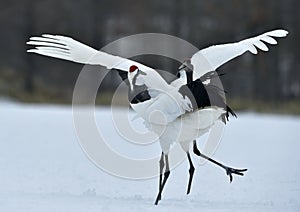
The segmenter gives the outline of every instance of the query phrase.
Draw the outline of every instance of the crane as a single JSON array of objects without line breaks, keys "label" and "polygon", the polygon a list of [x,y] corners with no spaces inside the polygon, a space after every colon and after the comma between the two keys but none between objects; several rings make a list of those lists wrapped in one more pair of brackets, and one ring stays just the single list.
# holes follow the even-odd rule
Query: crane
[{"label": "crane", "polygon": [[117,71],[122,79],[127,82],[129,89],[129,101],[131,106],[139,116],[144,119],[147,127],[154,132],[159,135],[159,140],[162,151],[159,163],[159,190],[155,200],[156,206],[161,199],[162,193],[170,173],[170,169],[168,155],[173,144],[178,142],[186,154],[190,165],[187,192],[189,195],[195,168],[194,168],[190,154],[191,147],[196,155],[202,157],[211,162],[224,169],[230,180],[232,182],[234,174],[242,176],[247,169],[236,169],[225,165],[201,153],[197,147],[196,139],[209,131],[214,124],[219,121],[226,123],[230,114],[236,116],[232,109],[225,103],[225,94],[223,90],[212,84],[213,79],[221,75],[215,70],[225,63],[249,51],[253,54],[257,54],[259,49],[263,51],[269,51],[267,44],[273,45],[277,44],[276,38],[287,36],[288,32],[282,29],[277,29],[260,35],[232,43],[215,45],[202,49],[183,62],[178,71],[178,78],[168,84],[155,69],[138,62],[129,59],[99,51],[69,37],[57,35],[44,34],[38,37],[31,37],[27,44],[35,47],[26,51],[28,52],[75,62],[83,64],[98,65],[102,66],[108,69]]}]

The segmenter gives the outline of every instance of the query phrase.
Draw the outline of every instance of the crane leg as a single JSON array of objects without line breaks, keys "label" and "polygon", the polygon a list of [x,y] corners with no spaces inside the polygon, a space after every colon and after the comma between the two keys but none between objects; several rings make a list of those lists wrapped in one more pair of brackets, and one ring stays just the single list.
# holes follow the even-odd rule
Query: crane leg
[{"label": "crane leg", "polygon": [[[157,197],[155,201],[155,204],[156,206],[161,199],[161,196],[163,189],[170,174],[169,163],[168,159],[168,155],[167,155],[163,153],[162,154],[159,164],[160,164],[160,169],[159,186],[159,191]],[[162,175],[164,167],[165,164],[164,177],[162,180]],[[164,161],[165,159],[165,163]]]},{"label": "crane leg", "polygon": [[[160,166],[159,171],[160,171],[159,178],[159,192],[161,191],[162,183],[162,178],[164,167],[164,154],[162,151],[161,157],[159,163],[159,168]],[[157,196],[155,203],[156,205],[158,202],[161,198],[161,196]]]},{"label": "crane leg", "polygon": [[189,179],[188,183],[187,194],[191,193],[190,192],[192,181],[195,169],[192,162],[191,157],[188,151],[187,154],[187,155],[190,166],[189,173]]},{"label": "crane leg", "polygon": [[193,144],[193,151],[196,155],[201,157],[215,164],[224,169],[225,169],[226,173],[229,177],[230,178],[230,182],[232,182],[233,178],[232,174],[234,174],[242,176],[245,174],[243,172],[247,171],[247,169],[237,169],[230,167],[226,166],[207,156],[201,153],[197,147],[196,141],[194,139]]}]

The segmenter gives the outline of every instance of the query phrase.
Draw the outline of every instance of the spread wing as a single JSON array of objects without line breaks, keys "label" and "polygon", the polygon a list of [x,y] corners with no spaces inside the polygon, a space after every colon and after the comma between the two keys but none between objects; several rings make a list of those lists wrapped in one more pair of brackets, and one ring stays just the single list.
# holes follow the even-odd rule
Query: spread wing
[{"label": "spread wing", "polygon": [[267,51],[269,50],[266,44],[270,44],[274,45],[278,43],[273,37],[283,37],[287,36],[288,32],[284,30],[280,29],[278,30],[270,31],[255,37],[246,39],[239,42],[226,44],[216,45],[203,49],[194,54],[191,59],[191,62],[194,67],[193,79],[197,79],[208,72],[216,70],[220,66],[236,57],[237,57],[248,51],[249,51],[253,54],[257,54],[259,49],[263,51]]},{"label": "spread wing", "polygon": [[42,55],[61,59],[75,62],[85,64],[98,65],[106,67],[108,69],[116,69],[128,72],[130,66],[134,65],[138,66],[141,70],[145,71],[154,69],[132,60],[109,54],[95,49],[84,44],[69,37],[58,35],[53,35],[45,34],[40,37],[31,37],[27,44],[29,45],[33,45],[35,48],[27,50],[27,52],[34,53]]},{"label": "spread wing", "polygon": [[[135,82],[139,83],[139,85],[144,85],[151,95],[151,103],[145,107],[140,106],[144,104],[135,104],[136,111],[144,115],[146,109],[150,115],[153,111],[161,110],[162,114],[167,117],[167,121],[173,120],[184,113],[185,111],[190,109],[188,100],[183,98],[174,87],[169,85],[154,69],[132,60],[109,54],[105,52],[99,51],[69,37],[57,35],[44,34],[40,37],[31,37],[27,44],[32,45],[36,48],[27,50],[27,52],[34,53],[46,56],[52,57],[84,64],[99,65],[106,67],[108,69],[115,69],[127,72],[129,71],[130,66],[135,65],[140,69],[142,74],[136,77]],[[143,108],[140,112],[139,108]],[[123,77],[127,79],[127,76]]]}]

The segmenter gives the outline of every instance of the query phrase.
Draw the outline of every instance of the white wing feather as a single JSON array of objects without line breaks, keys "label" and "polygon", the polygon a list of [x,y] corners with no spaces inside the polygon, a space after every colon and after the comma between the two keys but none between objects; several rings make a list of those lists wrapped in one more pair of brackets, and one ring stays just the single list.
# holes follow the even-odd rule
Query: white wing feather
[{"label": "white wing feather", "polygon": [[[152,120],[148,120],[153,112],[160,111],[163,115],[167,123],[171,122],[186,112],[191,110],[191,104],[189,99],[185,99],[178,91],[178,85],[183,84],[180,82],[176,87],[174,83],[170,85],[152,68],[131,60],[96,50],[71,38],[63,36],[43,34],[42,37],[31,37],[27,43],[36,47],[27,51],[34,53],[84,64],[100,65],[110,69],[114,68],[128,72],[130,66],[135,65],[146,74],[139,77],[142,84],[146,85],[149,90],[153,89],[159,93],[159,97],[152,98],[152,100],[145,103],[140,103],[133,106],[137,113],[150,123],[154,121],[157,125],[161,120],[160,116]],[[276,30],[268,32],[256,37],[247,39],[236,43],[212,46],[198,52],[192,56],[191,61],[194,67],[194,79],[198,78],[204,74],[217,68],[228,61],[248,51],[257,55],[257,48],[268,52],[268,48],[263,42],[271,44],[277,44],[276,40],[271,37],[282,37],[286,36],[288,32],[284,30]]]},{"label": "white wing feather", "polygon": [[[151,107],[147,108],[148,113],[145,113],[148,115],[157,110],[161,110],[162,114],[170,121],[175,119],[179,116],[183,114],[186,110],[190,110],[190,103],[187,99],[183,98],[181,94],[177,92],[177,89],[167,83],[154,69],[137,62],[128,59],[113,55],[100,51],[94,49],[69,37],[45,34],[40,37],[31,37],[27,44],[35,46],[35,49],[26,50],[29,52],[75,62],[84,64],[99,65],[106,67],[108,69],[112,69],[114,68],[128,72],[130,66],[135,65],[146,74],[136,79],[138,80],[150,90],[156,91],[160,96],[160,98],[154,98],[151,102]],[[139,108],[143,108],[141,104],[136,107],[137,113]]]},{"label": "white wing feather", "polygon": [[138,62],[117,56],[111,55],[107,53],[97,50],[84,44],[69,37],[62,36],[58,35],[53,35],[45,34],[40,37],[31,37],[27,44],[35,46],[35,48],[27,50],[27,52],[36,53],[42,55],[61,59],[75,62],[84,64],[99,65],[106,67],[108,69],[113,69],[113,68],[121,70],[128,72],[130,66],[134,65],[138,66],[142,71],[155,70]]},{"label": "white wing feather", "polygon": [[251,38],[243,40],[239,42],[234,43],[217,45],[206,48],[201,50],[192,56],[191,61],[194,67],[194,80],[200,77],[206,73],[210,71],[216,70],[220,66],[234,58],[241,55],[246,52],[249,51],[254,54],[258,54],[258,49],[265,51],[269,50],[265,43],[274,45],[278,42],[272,37],[283,37],[287,36],[288,32],[280,29],[281,30],[276,30],[264,33],[264,34]]}]

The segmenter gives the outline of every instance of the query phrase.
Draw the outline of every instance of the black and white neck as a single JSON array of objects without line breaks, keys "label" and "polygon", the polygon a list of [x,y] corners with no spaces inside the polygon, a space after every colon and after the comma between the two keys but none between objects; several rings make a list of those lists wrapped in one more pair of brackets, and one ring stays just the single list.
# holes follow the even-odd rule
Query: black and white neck
[{"label": "black and white neck", "polygon": [[148,91],[146,86],[141,84],[137,82],[138,76],[140,74],[144,75],[144,72],[140,71],[137,66],[134,65],[130,67],[128,74],[129,87],[128,98],[131,104],[135,104],[149,100],[151,98]]},{"label": "black and white neck", "polygon": [[185,60],[179,68],[178,77],[185,80],[185,81],[187,85],[191,85],[193,81],[193,65],[191,63],[190,59],[186,60]]}]

